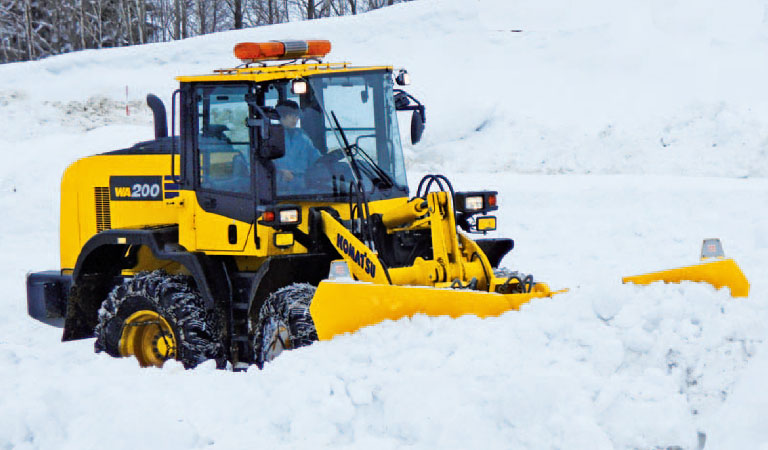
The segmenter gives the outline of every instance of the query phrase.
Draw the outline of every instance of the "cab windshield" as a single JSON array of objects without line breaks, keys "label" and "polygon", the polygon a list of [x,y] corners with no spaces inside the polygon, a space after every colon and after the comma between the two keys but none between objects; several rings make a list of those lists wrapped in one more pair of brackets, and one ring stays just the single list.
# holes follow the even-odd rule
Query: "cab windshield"
[{"label": "cab windshield", "polygon": [[343,151],[345,144],[333,118],[335,116],[347,139],[353,156],[360,170],[360,181],[368,193],[394,189],[407,192],[407,186],[399,132],[393,96],[392,75],[387,70],[308,77],[308,91],[301,95],[292,93],[290,82],[273,82],[265,91],[264,106],[274,108],[284,129],[286,149],[285,157],[274,160],[278,198],[344,196],[348,194],[355,179],[348,160]]}]

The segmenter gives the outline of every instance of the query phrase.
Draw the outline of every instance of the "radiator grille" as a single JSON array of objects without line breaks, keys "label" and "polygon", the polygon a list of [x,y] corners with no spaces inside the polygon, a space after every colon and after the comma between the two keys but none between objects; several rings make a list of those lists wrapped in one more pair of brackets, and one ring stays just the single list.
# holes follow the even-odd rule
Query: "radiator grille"
[{"label": "radiator grille", "polygon": [[96,216],[97,232],[111,229],[110,200],[109,191],[109,187],[94,187],[95,202]]}]

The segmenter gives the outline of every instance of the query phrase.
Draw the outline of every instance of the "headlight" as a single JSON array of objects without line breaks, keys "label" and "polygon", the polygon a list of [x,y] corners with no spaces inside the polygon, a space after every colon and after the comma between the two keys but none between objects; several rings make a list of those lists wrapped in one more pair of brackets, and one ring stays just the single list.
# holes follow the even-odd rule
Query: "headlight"
[{"label": "headlight", "polygon": [[279,222],[282,224],[291,224],[299,222],[299,211],[296,209],[286,209],[284,210],[280,210],[279,215]]},{"label": "headlight", "polygon": [[478,211],[483,209],[483,196],[471,196],[465,198],[465,209],[468,211]]}]

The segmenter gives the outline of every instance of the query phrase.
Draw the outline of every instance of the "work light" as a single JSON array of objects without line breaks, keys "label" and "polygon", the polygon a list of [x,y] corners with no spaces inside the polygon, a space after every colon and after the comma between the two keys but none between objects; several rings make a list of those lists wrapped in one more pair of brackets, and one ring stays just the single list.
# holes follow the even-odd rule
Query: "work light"
[{"label": "work light", "polygon": [[395,80],[398,85],[403,85],[401,86],[410,85],[411,82],[409,73],[405,70],[404,69],[400,70]]},{"label": "work light", "polygon": [[473,196],[465,198],[465,211],[478,211],[483,209],[483,196]]},{"label": "work light", "polygon": [[292,93],[297,95],[301,95],[306,93],[307,91],[307,82],[304,80],[294,80],[292,83]]}]

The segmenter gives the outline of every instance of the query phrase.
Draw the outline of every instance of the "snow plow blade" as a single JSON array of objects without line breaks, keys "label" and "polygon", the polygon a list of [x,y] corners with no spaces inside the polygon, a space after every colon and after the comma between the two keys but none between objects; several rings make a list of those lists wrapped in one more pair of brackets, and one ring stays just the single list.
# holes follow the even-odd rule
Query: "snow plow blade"
[{"label": "snow plow blade", "polygon": [[749,293],[749,282],[737,264],[733,259],[729,258],[702,263],[695,265],[649,273],[647,274],[626,277],[622,278],[623,283],[631,283],[645,285],[658,281],[662,281],[666,283],[678,283],[682,281],[706,282],[718,289],[728,286],[732,297],[747,297]]},{"label": "snow plow blade", "polygon": [[319,340],[328,340],[339,334],[357,331],[363,327],[376,324],[388,319],[396,320],[416,314],[424,314],[430,316],[449,316],[454,318],[471,313],[481,318],[496,316],[510,310],[517,310],[523,304],[534,298],[548,297],[565,291],[550,291],[546,283],[535,283],[530,293],[512,294],[501,294],[470,290],[442,289],[427,287],[385,285],[353,282],[322,281],[311,301],[310,312],[316,328]]}]

